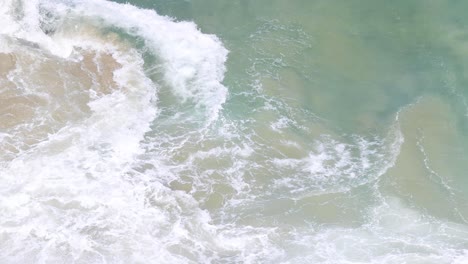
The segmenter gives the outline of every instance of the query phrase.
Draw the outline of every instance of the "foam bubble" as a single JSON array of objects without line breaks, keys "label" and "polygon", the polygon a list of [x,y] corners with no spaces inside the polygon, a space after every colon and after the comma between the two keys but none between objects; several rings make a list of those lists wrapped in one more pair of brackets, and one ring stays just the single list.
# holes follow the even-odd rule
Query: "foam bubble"
[{"label": "foam bubble", "polygon": [[88,17],[100,20],[108,26],[123,28],[130,35],[143,38],[146,46],[151,52],[161,59],[164,70],[163,74],[165,80],[171,87],[173,92],[183,100],[190,100],[200,107],[206,108],[208,119],[212,121],[216,119],[218,113],[226,99],[227,89],[220,83],[223,79],[225,70],[224,62],[226,61],[227,51],[216,36],[203,34],[199,31],[193,22],[175,22],[167,17],[160,16],[152,10],[140,9],[128,4],[123,5],[101,0],[97,1],[82,1],[69,10],[69,15],[77,15],[81,17]]},{"label": "foam bubble", "polygon": [[[6,73],[6,80],[19,89],[12,89],[22,97],[27,95],[42,96],[46,103],[37,109],[35,114],[20,122],[22,127],[34,129],[41,125],[45,129],[28,148],[19,150],[3,163],[0,171],[2,210],[0,245],[0,259],[3,263],[56,262],[118,263],[123,262],[161,262],[184,263],[192,261],[203,262],[208,258],[224,258],[212,253],[213,247],[228,259],[258,240],[249,235],[237,240],[238,246],[222,246],[221,240],[234,235],[226,231],[224,235],[210,224],[211,218],[205,211],[201,210],[194,199],[183,192],[169,189],[151,177],[162,176],[149,173],[145,176],[136,169],[143,165],[139,157],[146,150],[140,145],[158,112],[156,108],[158,85],[147,77],[141,49],[134,48],[120,32],[112,33],[116,26],[131,35],[145,39],[147,48],[163,61],[165,81],[169,83],[173,92],[183,100],[191,100],[206,113],[208,121],[215,120],[228,91],[221,84],[227,52],[216,37],[202,34],[193,23],[185,22],[177,23],[152,11],[105,1],[38,1],[11,1],[1,6],[2,22],[2,50],[17,57],[14,68]],[[12,126],[11,130],[1,134],[2,144],[18,146],[21,137],[16,133],[20,127]],[[151,163],[156,164],[159,157],[152,157]],[[160,174],[166,165],[161,162]],[[25,134],[31,135],[31,130],[25,129]],[[247,149],[240,154],[249,156]],[[258,239],[267,240],[262,233]]]},{"label": "foam bubble", "polygon": [[353,135],[351,143],[340,142],[330,137],[325,136],[315,142],[315,150],[309,153],[307,157],[298,159],[286,158],[276,158],[271,162],[280,170],[286,169],[287,171],[295,170],[294,177],[285,177],[275,180],[275,184],[280,190],[288,189],[290,193],[294,193],[305,195],[312,192],[316,194],[323,192],[342,192],[373,181],[377,179],[392,167],[399,153],[400,147],[403,141],[403,137],[396,123],[385,138],[381,139],[377,137],[368,139]]},{"label": "foam bubble", "polygon": [[409,207],[397,199],[390,197],[384,200],[369,212],[369,223],[356,227],[348,228],[328,226],[310,231],[294,231],[289,241],[297,248],[297,255],[291,258],[288,263],[308,262],[317,263],[414,263],[452,263],[463,260],[466,256],[465,246],[467,241],[465,235],[467,231],[466,226],[425,217],[424,215]]},{"label": "foam bubble", "polygon": [[[253,120],[232,121],[218,115],[228,90],[221,84],[227,52],[215,36],[202,34],[192,22],[176,22],[153,11],[100,0],[5,1],[0,8],[0,24],[9,25],[1,28],[0,51],[16,57],[13,69],[7,64],[1,80],[19,89],[15,89],[36,112],[9,131],[0,131],[0,147],[4,150],[33,133],[35,141],[6,158],[0,165],[0,262],[5,263],[276,263],[458,263],[466,260],[466,226],[431,218],[398,200],[382,196],[373,184],[394,164],[403,140],[397,119],[384,136],[363,136],[338,134],[316,123],[310,112],[297,113],[295,109],[269,99],[258,113],[258,127],[252,127]],[[160,92],[165,83],[176,97],[175,104],[184,103],[190,107],[167,117],[160,114]],[[179,122],[192,113],[194,107],[206,115],[203,121],[217,121],[219,126],[192,126]],[[351,204],[356,215],[350,222],[331,219],[350,216],[341,209]],[[162,70],[162,80],[150,79],[147,72],[155,67]],[[145,65],[146,51],[157,57],[157,65]],[[320,223],[320,217],[328,221],[336,220],[334,226]],[[27,129],[42,126],[44,130],[35,134]],[[280,67],[285,61],[275,59],[273,67]],[[358,195],[363,188],[371,194]],[[328,134],[316,139],[317,134]],[[12,15],[19,10],[21,15]]]}]

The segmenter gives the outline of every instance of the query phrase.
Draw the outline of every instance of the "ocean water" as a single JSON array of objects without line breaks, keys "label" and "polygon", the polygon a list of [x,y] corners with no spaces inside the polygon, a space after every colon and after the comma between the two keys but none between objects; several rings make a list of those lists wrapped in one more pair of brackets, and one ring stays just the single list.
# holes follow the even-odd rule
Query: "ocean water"
[{"label": "ocean water", "polygon": [[468,22],[466,1],[380,0],[345,1],[311,0],[149,0],[116,1],[94,0],[0,0],[0,263],[307,263],[468,264]]}]

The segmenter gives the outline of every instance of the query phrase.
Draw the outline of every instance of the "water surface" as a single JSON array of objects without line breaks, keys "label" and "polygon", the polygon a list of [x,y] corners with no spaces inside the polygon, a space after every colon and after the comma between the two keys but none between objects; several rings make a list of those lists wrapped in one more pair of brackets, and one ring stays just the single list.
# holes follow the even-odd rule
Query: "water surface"
[{"label": "water surface", "polygon": [[44,0],[26,1],[0,0],[0,249],[0,263],[463,263],[468,261],[468,158],[467,19],[464,11],[468,4],[461,1],[373,1],[180,0],[164,1]]}]

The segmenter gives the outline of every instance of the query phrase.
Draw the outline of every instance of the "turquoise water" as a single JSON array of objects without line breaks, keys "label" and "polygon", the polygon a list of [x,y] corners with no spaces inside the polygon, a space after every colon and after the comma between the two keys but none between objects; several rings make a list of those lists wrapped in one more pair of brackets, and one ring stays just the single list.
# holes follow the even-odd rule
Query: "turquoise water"
[{"label": "turquoise water", "polygon": [[0,0],[0,211],[0,263],[452,263],[468,263],[468,90],[466,14],[468,3],[460,1],[386,1],[166,0],[138,1],[44,0],[26,1]]}]

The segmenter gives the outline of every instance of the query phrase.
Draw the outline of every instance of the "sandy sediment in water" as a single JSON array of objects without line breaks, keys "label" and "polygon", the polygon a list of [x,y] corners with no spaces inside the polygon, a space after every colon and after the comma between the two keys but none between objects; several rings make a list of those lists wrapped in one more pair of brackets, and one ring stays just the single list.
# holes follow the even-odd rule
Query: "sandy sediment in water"
[{"label": "sandy sediment in water", "polygon": [[33,145],[44,140],[51,134],[63,127],[78,122],[92,113],[88,104],[96,97],[101,97],[107,95],[120,88],[114,80],[114,71],[122,67],[110,53],[85,50],[75,50],[80,54],[81,60],[64,59],[50,55],[40,50],[22,47],[17,51],[10,53],[0,53],[0,149],[5,150],[4,157],[11,158],[21,151],[28,149]]},{"label": "sandy sediment in water", "polygon": [[11,54],[4,53],[0,53],[0,76],[5,77],[6,73],[7,73],[15,67],[16,62],[16,58]]}]

